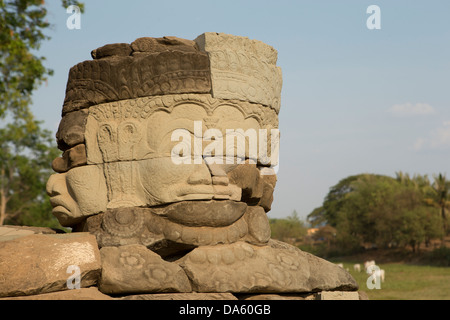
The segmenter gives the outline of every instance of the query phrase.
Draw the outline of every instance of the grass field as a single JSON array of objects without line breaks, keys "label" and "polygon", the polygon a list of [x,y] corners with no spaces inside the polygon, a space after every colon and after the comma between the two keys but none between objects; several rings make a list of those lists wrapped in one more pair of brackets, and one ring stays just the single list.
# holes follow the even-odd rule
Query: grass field
[{"label": "grass field", "polygon": [[[395,263],[377,264],[380,268],[385,270],[385,282],[382,282],[380,289],[369,290],[366,283],[369,275],[365,273],[363,264],[359,261],[341,261],[335,260],[334,263],[344,263],[344,268],[348,268],[349,273],[355,278],[359,285],[360,291],[364,291],[368,296],[370,300],[450,300],[450,267],[441,267],[418,265],[414,265],[402,263]],[[361,264],[361,272],[354,271],[353,266],[356,262]]]}]

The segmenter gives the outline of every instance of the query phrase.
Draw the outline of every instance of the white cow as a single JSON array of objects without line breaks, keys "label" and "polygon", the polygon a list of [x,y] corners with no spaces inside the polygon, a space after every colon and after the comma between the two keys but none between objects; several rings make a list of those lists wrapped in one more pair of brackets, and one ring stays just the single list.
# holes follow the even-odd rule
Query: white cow
[{"label": "white cow", "polygon": [[376,275],[375,279],[376,279],[380,278],[381,282],[384,282],[385,280],[385,271],[384,269],[380,269],[375,271],[375,277]]},{"label": "white cow", "polygon": [[375,261],[373,260],[369,260],[371,261],[365,261],[364,263],[364,267],[367,272],[367,268],[371,266],[371,265],[375,265]]},{"label": "white cow", "polygon": [[384,269],[380,269],[378,266],[374,265],[370,265],[366,270],[367,273],[371,275],[368,279],[368,280],[367,284],[369,289],[374,289],[373,284],[378,289],[382,288],[380,287],[381,283],[385,281],[385,271]]},{"label": "white cow", "polygon": [[344,268],[344,267],[343,263],[337,263],[336,265],[342,268]]},{"label": "white cow", "polygon": [[361,265],[359,264],[354,264],[353,269],[354,271],[361,272]]}]

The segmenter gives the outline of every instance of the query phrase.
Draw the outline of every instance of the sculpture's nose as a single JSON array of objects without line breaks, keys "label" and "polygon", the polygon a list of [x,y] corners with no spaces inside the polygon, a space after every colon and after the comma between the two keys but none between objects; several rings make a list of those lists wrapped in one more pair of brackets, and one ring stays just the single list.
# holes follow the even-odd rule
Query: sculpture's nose
[{"label": "sculpture's nose", "polygon": [[202,165],[190,175],[187,182],[192,185],[211,185],[212,181],[211,180],[211,176],[210,172],[207,167],[207,166]]},{"label": "sculpture's nose", "polygon": [[233,164],[218,164],[214,162],[214,158],[209,158],[205,157],[203,162],[207,165],[202,165],[195,171],[190,175],[188,179],[188,183],[192,185],[200,185],[198,184],[213,185],[228,186],[229,182],[228,178],[227,173],[231,170],[237,165]]},{"label": "sculpture's nose", "polygon": [[47,194],[51,197],[63,194],[66,188],[65,182],[65,178],[66,174],[55,174],[51,175],[47,182],[46,186],[46,190]]},{"label": "sculpture's nose", "polygon": [[231,164],[229,164],[225,160],[223,164],[219,164],[214,161],[214,157],[205,157],[204,160],[211,174],[212,180],[212,184],[215,185],[223,185],[227,186],[229,184],[229,180],[227,174],[228,172],[232,170],[237,166],[235,158]]},{"label": "sculpture's nose", "polygon": [[[205,156],[204,160],[208,168],[211,175],[211,180],[213,187],[214,191],[214,195],[213,199],[230,199],[237,191],[230,183],[227,173],[233,169],[237,164],[226,164],[228,163],[221,164],[215,163],[214,158],[206,158]],[[239,198],[240,196],[240,189],[239,191]]]},{"label": "sculpture's nose", "polygon": [[220,185],[227,186],[229,182],[227,175],[226,169],[226,165],[214,163],[213,160],[214,158],[204,158],[205,162],[208,168],[211,175],[212,184],[215,185]]}]

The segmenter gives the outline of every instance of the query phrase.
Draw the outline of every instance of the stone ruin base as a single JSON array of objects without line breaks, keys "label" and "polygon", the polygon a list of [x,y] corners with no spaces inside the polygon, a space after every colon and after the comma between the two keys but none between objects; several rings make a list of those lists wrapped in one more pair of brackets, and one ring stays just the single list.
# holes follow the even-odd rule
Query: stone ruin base
[{"label": "stone ruin base", "polygon": [[174,257],[164,260],[157,254],[142,245],[129,245],[114,247],[99,247],[95,236],[86,232],[64,233],[48,228],[5,226],[0,228],[0,299],[15,300],[201,300],[364,300],[368,297],[362,292],[358,292],[358,287],[354,279],[343,269],[330,262],[319,258],[280,241],[270,240],[266,246],[257,246],[244,242],[222,245],[199,247],[193,249],[181,257]]},{"label": "stone ruin base", "polygon": [[293,294],[258,294],[246,295],[227,293],[199,293],[195,292],[189,293],[165,293],[143,294],[136,294],[119,297],[114,297],[101,293],[97,287],[90,287],[78,289],[61,291],[50,293],[26,296],[8,297],[0,298],[0,300],[145,300],[149,301],[166,300],[246,300],[250,301],[263,300],[368,300],[367,295],[363,292],[351,291],[353,292],[343,291],[324,291],[315,293]]}]

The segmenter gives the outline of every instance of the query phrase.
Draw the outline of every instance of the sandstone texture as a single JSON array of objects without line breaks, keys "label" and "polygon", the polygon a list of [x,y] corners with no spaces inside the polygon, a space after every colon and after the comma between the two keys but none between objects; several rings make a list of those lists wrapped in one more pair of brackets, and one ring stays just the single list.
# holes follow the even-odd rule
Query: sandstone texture
[{"label": "sandstone texture", "polygon": [[53,229],[45,227],[37,227],[17,226],[13,226],[5,225],[0,227],[0,242],[7,241],[26,236],[34,234],[48,234],[65,233],[62,231],[57,229]]},{"label": "sandstone texture", "polygon": [[327,290],[357,290],[358,286],[354,279],[345,271],[331,263],[307,253],[287,244],[272,240],[268,246],[255,246],[245,243],[235,243],[231,245],[213,246],[209,247],[203,246],[195,249],[182,258],[179,263],[190,277],[194,290],[201,292],[231,292],[240,293],[263,292],[276,292],[280,293],[295,292],[311,292]]},{"label": "sandstone texture", "polygon": [[34,295],[0,298],[0,300],[114,300],[114,298],[100,292],[97,287],[91,287],[87,288],[84,288],[53,292],[51,293],[38,294]]},{"label": "sandstone texture", "polygon": [[88,113],[86,109],[75,111],[76,112],[71,112],[66,115],[61,119],[56,136],[57,143],[60,150],[64,151],[75,146],[79,144],[83,144],[85,140],[84,134]]},{"label": "sandstone texture", "polygon": [[323,291],[317,294],[317,300],[360,300],[360,296],[359,296],[358,292],[353,292],[333,291]]},{"label": "sandstone texture", "polygon": [[211,86],[208,55],[201,51],[185,52],[175,50],[168,50],[157,52],[141,52],[127,56],[121,55],[113,55],[109,58],[105,58],[85,61],[78,64],[70,69],[63,109],[63,115],[70,112],[90,107],[90,106],[113,101],[168,94],[199,93],[207,93],[211,91]]},{"label": "sandstone texture", "polygon": [[67,290],[67,281],[72,273],[67,271],[69,266],[77,266],[80,271],[80,287],[88,287],[96,284],[101,270],[100,253],[94,236],[88,233],[77,233],[75,234],[32,234],[10,240],[0,241],[0,297],[42,294],[57,291]]},{"label": "sandstone texture", "polygon": [[230,293],[203,293],[193,292],[191,293],[165,293],[130,295],[121,298],[121,300],[238,300],[238,298]]},{"label": "sandstone texture", "polygon": [[260,41],[221,33],[205,33],[194,39],[201,51],[207,52],[210,59],[212,90],[214,97],[225,99],[236,99],[258,103],[271,107],[278,112],[280,108],[280,99],[282,83],[282,78],[281,69],[276,66],[277,56],[276,50],[272,47]]},{"label": "sandstone texture", "polygon": [[103,293],[112,294],[139,293],[164,292],[192,292],[191,285],[186,275],[180,267],[175,264],[165,261],[157,254],[141,245],[127,245],[129,246],[111,247],[106,247],[101,249],[102,263],[102,273],[99,288]]},{"label": "sandstone texture", "polygon": [[[141,244],[102,247],[99,251],[93,234],[85,233],[57,234],[53,230],[45,228],[2,227],[0,238],[0,298],[11,300],[201,300],[353,300],[367,299],[366,295],[357,292],[358,286],[352,277],[343,269],[332,263],[314,256],[290,245],[272,239],[265,245],[256,246],[246,242],[240,242],[211,246],[202,246],[176,257],[172,256],[166,259]],[[80,267],[80,288],[67,287],[74,274],[67,268],[74,265]]]}]

